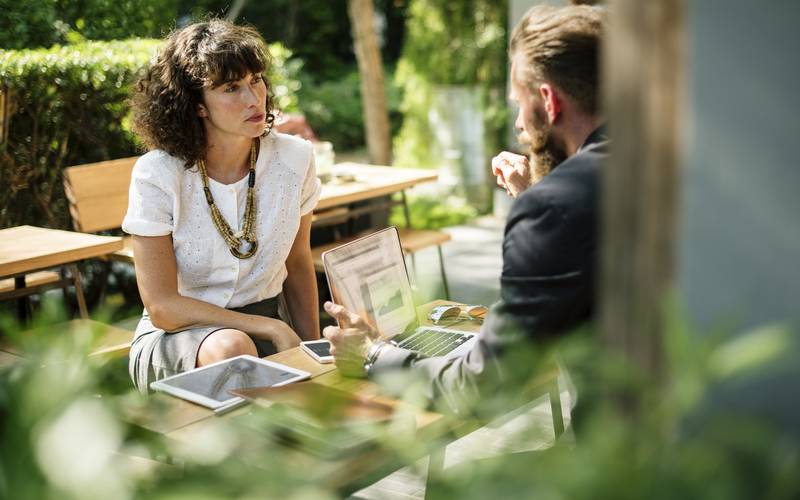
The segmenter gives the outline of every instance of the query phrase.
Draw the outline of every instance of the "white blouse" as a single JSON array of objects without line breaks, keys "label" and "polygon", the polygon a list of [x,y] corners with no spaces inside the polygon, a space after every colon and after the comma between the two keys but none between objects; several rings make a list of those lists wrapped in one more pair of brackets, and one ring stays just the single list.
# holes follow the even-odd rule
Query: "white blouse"
[{"label": "white blouse", "polygon": [[[251,258],[240,260],[233,255],[212,221],[209,207],[205,198],[201,176],[197,167],[186,170],[182,161],[160,150],[152,151],[140,157],[134,166],[129,193],[129,206],[121,228],[127,233],[142,236],[159,236],[171,234],[177,265],[178,290],[181,295],[198,299],[222,307],[239,307],[280,294],[287,272],[285,264],[299,227],[301,217],[314,209],[321,191],[321,185],[316,176],[312,146],[307,140],[273,132],[262,140],[256,164],[256,180],[255,184],[257,252]],[[229,186],[209,179],[209,186],[215,202],[224,218],[235,232],[241,229],[246,204],[248,175]]]}]

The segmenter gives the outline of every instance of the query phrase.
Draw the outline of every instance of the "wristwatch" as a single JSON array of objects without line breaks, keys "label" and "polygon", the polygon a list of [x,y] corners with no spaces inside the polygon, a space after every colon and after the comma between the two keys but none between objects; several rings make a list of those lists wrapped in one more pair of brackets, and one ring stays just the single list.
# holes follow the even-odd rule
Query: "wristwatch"
[{"label": "wristwatch", "polygon": [[364,368],[364,374],[368,375],[371,368],[377,359],[381,352],[384,347],[388,345],[388,341],[380,340],[373,343],[368,350],[366,358],[363,366]]}]

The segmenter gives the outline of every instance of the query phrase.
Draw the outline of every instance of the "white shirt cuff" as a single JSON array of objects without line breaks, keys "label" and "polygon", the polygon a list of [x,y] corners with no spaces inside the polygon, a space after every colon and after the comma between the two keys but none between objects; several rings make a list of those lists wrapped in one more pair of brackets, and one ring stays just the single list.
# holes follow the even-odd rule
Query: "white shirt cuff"
[{"label": "white shirt cuff", "polygon": [[171,225],[167,224],[140,219],[126,218],[123,222],[122,229],[125,233],[133,235],[153,237],[154,236],[162,236],[171,234],[173,229]]}]

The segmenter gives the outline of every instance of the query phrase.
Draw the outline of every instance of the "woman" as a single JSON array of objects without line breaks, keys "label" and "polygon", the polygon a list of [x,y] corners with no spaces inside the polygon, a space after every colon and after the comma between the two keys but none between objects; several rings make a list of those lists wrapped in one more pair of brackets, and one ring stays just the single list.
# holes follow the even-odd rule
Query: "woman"
[{"label": "woman", "polygon": [[[135,385],[144,393],[152,380],[242,354],[262,355],[296,346],[301,340],[319,339],[317,289],[310,249],[311,214],[321,189],[315,171],[310,142],[271,131],[274,118],[269,85],[263,76],[270,62],[265,43],[256,31],[217,19],[188,26],[171,34],[156,59],[138,82],[133,96],[134,130],[150,150],[138,160],[133,170],[128,211],[121,227],[132,236],[138,284],[145,307],[131,347],[130,372]],[[284,299],[294,330],[279,318],[279,303]]]}]

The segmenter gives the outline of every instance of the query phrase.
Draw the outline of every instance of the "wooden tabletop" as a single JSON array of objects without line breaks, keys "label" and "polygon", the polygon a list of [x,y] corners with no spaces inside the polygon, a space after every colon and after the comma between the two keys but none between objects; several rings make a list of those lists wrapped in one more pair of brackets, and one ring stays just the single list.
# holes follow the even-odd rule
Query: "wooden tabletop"
[{"label": "wooden tabletop", "polygon": [[[424,169],[378,166],[354,163],[339,163],[332,168],[334,176],[331,181],[323,183],[322,192],[316,210],[323,210],[337,206],[391,194],[414,186],[418,184],[435,181],[438,177],[437,171]],[[337,182],[337,175],[353,176],[355,180]]]},{"label": "wooden tabletop", "polygon": [[105,255],[123,248],[122,237],[104,236],[30,226],[19,226],[0,230],[0,277],[6,277],[63,265],[94,257]]},{"label": "wooden tabletop", "polygon": [[[386,395],[378,384],[366,379],[343,377],[333,364],[319,364],[297,347],[265,358],[311,372],[313,382],[360,395],[395,407],[395,420],[392,425],[405,436],[420,443],[420,456],[430,453],[442,439],[447,441],[476,428],[473,421],[459,421],[444,415],[410,406]],[[339,458],[322,459],[301,449],[286,451],[281,460],[290,460],[296,469],[308,471],[308,482],[347,492],[353,491],[402,466],[408,458],[398,457],[397,453],[380,447],[371,447],[357,453],[350,453]],[[139,412],[136,423],[178,442],[190,442],[215,433],[219,425],[225,425],[226,420],[243,416],[252,410],[249,405],[215,419],[211,410],[162,394],[150,396],[162,410],[157,418],[152,418],[153,413],[148,411]],[[417,311],[422,324],[431,324],[426,315],[433,306],[454,303],[440,300],[420,306]],[[473,321],[466,320],[457,324],[453,323],[448,326],[471,331],[479,330],[479,325]]]},{"label": "wooden tabletop", "polygon": [[[195,424],[208,419],[218,420],[211,410],[184,400],[160,393],[154,393],[150,398],[156,411],[144,406],[140,408],[131,408],[127,418],[134,423],[148,430],[173,437],[188,437],[196,429]],[[379,396],[380,392],[378,385],[367,380],[341,377],[333,363],[327,364],[318,363],[298,347],[296,347],[264,358],[276,362],[311,373],[311,379],[316,382],[373,397]],[[417,307],[420,324],[431,324],[427,317],[428,312],[436,305],[449,304],[454,302],[438,300]],[[475,322],[466,320],[456,323],[448,324],[448,327],[470,331],[476,331],[481,327]],[[421,423],[430,424],[439,417],[433,418],[431,413]],[[243,409],[226,415],[235,415],[247,410]]]}]

